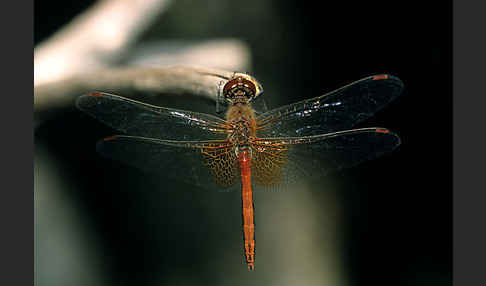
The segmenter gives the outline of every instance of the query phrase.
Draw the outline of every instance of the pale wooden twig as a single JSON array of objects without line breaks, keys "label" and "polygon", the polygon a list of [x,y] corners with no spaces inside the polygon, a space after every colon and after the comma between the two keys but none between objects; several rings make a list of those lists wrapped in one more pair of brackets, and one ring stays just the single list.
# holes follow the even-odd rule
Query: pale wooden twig
[{"label": "pale wooden twig", "polygon": [[[74,99],[81,94],[95,90],[122,93],[126,89],[143,92],[155,92],[159,94],[190,94],[214,100],[221,77],[232,72],[208,69],[200,67],[177,67],[159,68],[163,66],[185,64],[205,66],[241,71],[246,71],[250,63],[249,49],[245,43],[232,39],[222,39],[196,43],[160,41],[149,46],[151,51],[146,50],[146,45],[129,49],[141,32],[148,27],[158,14],[165,9],[171,1],[167,0],[105,0],[99,2],[77,17],[53,36],[37,46],[34,51],[34,118],[36,126],[59,111],[73,107]],[[122,58],[126,66],[116,65]]]},{"label": "pale wooden twig", "polygon": [[175,67],[160,68],[142,67],[134,67],[99,70],[82,76],[74,76],[59,82],[42,84],[35,88],[34,93],[34,113],[36,122],[41,121],[53,115],[58,111],[72,107],[76,97],[84,93],[95,91],[104,91],[124,94],[123,91],[151,92],[161,94],[169,94],[174,95],[189,94],[206,98],[214,101],[218,92],[218,87],[220,83],[233,74],[232,72],[201,67],[187,67],[177,66]]},{"label": "pale wooden twig", "polygon": [[130,52],[129,57],[125,59],[126,63],[130,65],[158,67],[162,67],[176,65],[191,65],[202,66],[233,71],[239,71],[243,72],[247,70],[251,64],[251,53],[248,46],[245,42],[238,39],[228,38],[223,38],[219,39],[211,39],[203,41],[185,40],[167,40],[152,42],[143,42],[136,45]]},{"label": "pale wooden twig", "polygon": [[105,0],[100,1],[78,16],[71,22],[45,41],[36,46],[34,53],[34,86],[63,79],[79,73],[89,72],[95,69],[110,66],[112,62],[116,61],[136,39],[138,35],[150,25],[163,10],[167,8],[171,1],[167,0]]}]

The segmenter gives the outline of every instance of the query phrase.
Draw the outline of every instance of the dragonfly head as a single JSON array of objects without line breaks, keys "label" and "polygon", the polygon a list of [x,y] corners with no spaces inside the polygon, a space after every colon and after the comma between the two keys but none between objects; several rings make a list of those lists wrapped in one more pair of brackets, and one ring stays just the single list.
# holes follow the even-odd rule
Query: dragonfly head
[{"label": "dragonfly head", "polygon": [[235,75],[223,86],[222,91],[224,97],[230,104],[234,105],[239,103],[243,103],[245,104],[250,102],[258,96],[262,94],[263,90],[262,86],[252,77],[246,74],[240,73],[235,73]]}]

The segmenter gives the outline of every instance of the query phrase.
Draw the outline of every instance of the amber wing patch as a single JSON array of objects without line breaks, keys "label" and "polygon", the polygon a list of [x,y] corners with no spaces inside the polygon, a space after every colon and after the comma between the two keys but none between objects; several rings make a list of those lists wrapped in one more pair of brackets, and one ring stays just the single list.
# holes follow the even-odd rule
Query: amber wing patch
[{"label": "amber wing patch", "polygon": [[223,144],[208,144],[207,146],[201,147],[201,152],[203,156],[203,165],[209,168],[211,174],[214,182],[216,184],[223,187],[229,187],[235,184],[239,176],[238,160],[234,151],[234,145],[228,143]]},{"label": "amber wing patch", "polygon": [[252,153],[252,174],[253,180],[256,184],[264,186],[273,186],[278,185],[281,181],[282,170],[287,162],[288,154],[288,148],[274,141],[256,140],[251,143]]}]

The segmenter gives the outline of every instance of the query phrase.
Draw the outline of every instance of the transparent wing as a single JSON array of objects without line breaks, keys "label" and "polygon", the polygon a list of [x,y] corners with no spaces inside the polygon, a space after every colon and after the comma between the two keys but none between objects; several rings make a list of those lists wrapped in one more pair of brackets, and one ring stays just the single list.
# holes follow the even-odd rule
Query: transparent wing
[{"label": "transparent wing", "polygon": [[313,136],[314,135],[323,134],[348,129],[361,121],[370,117],[376,112],[381,109],[400,94],[403,88],[403,84],[401,80],[391,75],[375,75],[357,81],[324,95],[271,110],[257,117],[258,127],[257,137]]},{"label": "transparent wing", "polygon": [[251,144],[254,161],[254,183],[272,189],[279,189],[306,179],[310,177],[319,177],[333,171],[354,166],[360,163],[377,157],[394,149],[401,144],[398,136],[386,129],[380,128],[364,128],[337,132],[320,135],[303,137],[271,138],[253,138]]},{"label": "transparent wing", "polygon": [[78,97],[76,104],[78,108],[107,125],[117,130],[130,135],[170,140],[205,140],[224,139],[226,135],[225,121],[218,117],[206,114],[155,106],[114,95],[105,93],[92,93]]},{"label": "transparent wing", "polygon": [[194,185],[207,189],[225,190],[236,189],[240,187],[239,175],[239,171],[233,145],[225,140],[201,141],[179,141],[163,140],[131,136],[124,136],[119,135],[106,138],[98,142],[97,146],[97,150],[104,156],[141,169],[151,173],[157,174]]}]

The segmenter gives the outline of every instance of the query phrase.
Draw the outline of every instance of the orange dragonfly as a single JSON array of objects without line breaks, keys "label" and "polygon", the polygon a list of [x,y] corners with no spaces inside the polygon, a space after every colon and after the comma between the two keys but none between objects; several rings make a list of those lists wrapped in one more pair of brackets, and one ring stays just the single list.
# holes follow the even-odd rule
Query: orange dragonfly
[{"label": "orange dragonfly", "polygon": [[368,118],[398,96],[404,87],[402,81],[396,77],[384,74],[367,77],[326,94],[261,113],[255,111],[251,105],[263,92],[262,86],[251,76],[236,72],[219,90],[218,104],[221,98],[228,107],[224,119],[212,115],[151,105],[107,93],[91,93],[79,97],[76,103],[78,108],[111,127],[126,134],[108,137],[97,143],[97,150],[105,156],[153,172],[205,188],[225,190],[240,188],[242,199],[244,252],[249,271],[253,270],[255,261],[255,239],[253,187],[276,189],[287,187],[298,181],[314,175],[320,176],[330,171],[352,166],[393,150],[401,143],[399,137],[387,129],[375,127],[345,130]]}]

